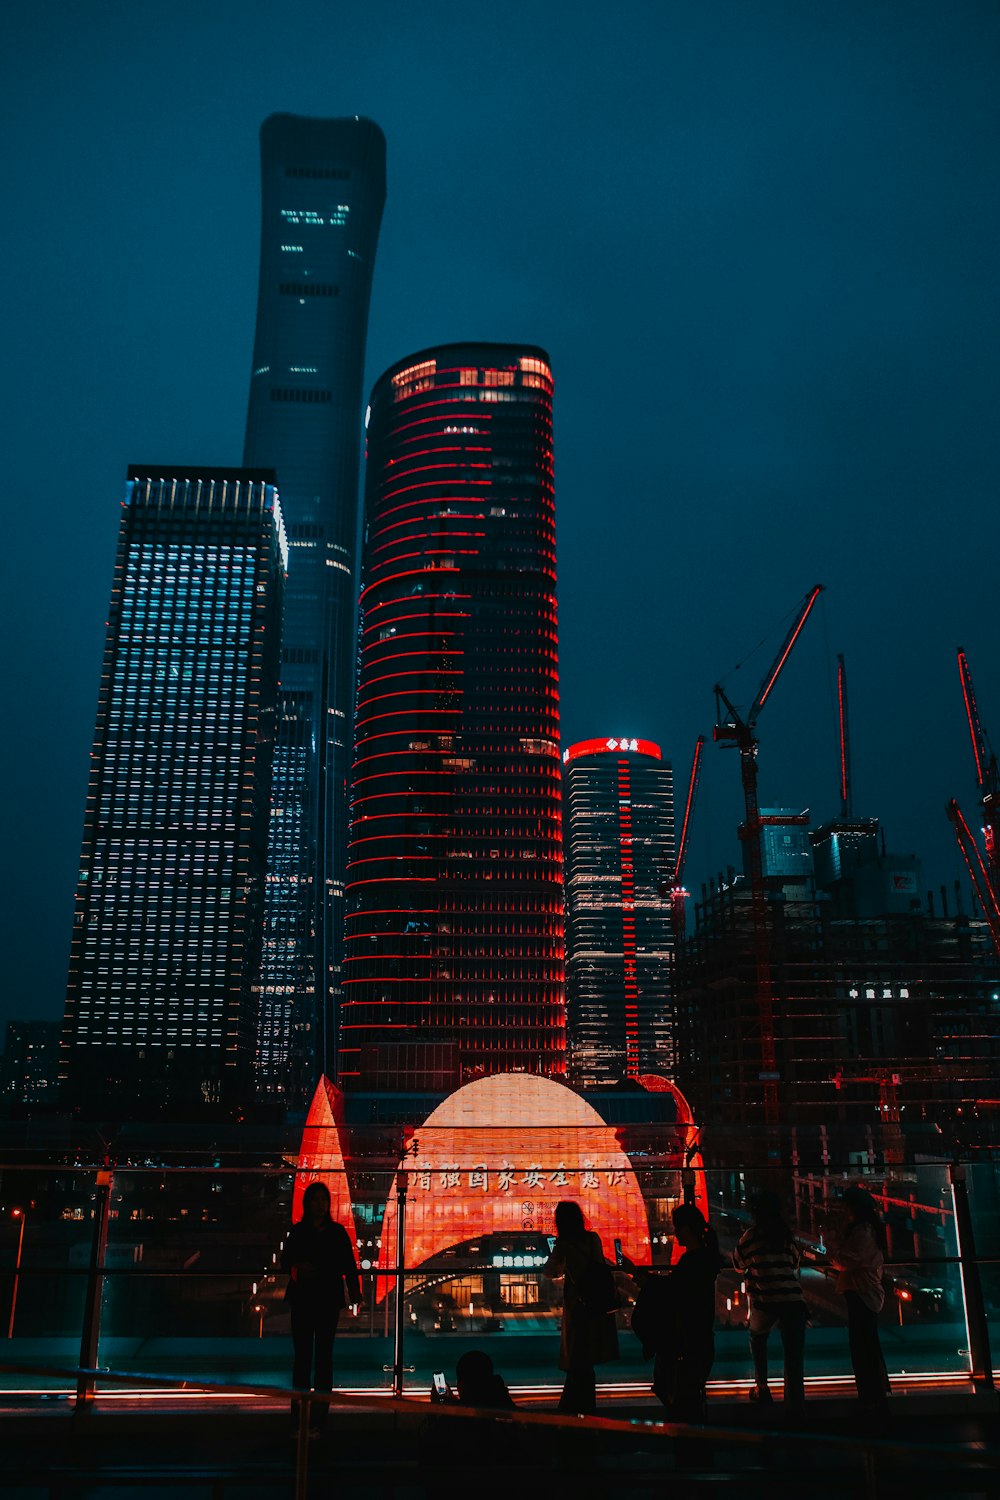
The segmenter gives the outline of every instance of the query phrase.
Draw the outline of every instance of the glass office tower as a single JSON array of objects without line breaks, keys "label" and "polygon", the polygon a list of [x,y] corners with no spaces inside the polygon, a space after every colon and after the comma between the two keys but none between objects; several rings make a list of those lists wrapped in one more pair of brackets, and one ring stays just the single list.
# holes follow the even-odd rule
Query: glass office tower
[{"label": "glass office tower", "polygon": [[672,768],[657,745],[646,740],[613,737],[576,743],[565,751],[568,960],[567,989],[572,1080],[585,1088],[658,1072],[673,1076],[674,1056],[671,990],[673,950],[669,903],[658,890],[672,868],[675,854]]},{"label": "glass office tower", "polygon": [[130,467],[120,528],[90,770],[59,1071],[68,1103],[89,1114],[124,1111],[134,1116],[203,1102],[237,1104],[252,1096],[256,1025],[255,985],[260,957],[271,763],[276,721],[282,596],[287,555],[274,475],[263,471]]},{"label": "glass office tower", "polygon": [[342,1087],[443,1092],[484,1074],[519,1071],[558,1076],[564,1073],[564,939],[551,375],[546,353],[530,346],[462,344],[427,350],[395,365],[380,378],[371,394],[359,672],[348,872],[345,986],[340,1043]]},{"label": "glass office tower", "polygon": [[364,118],[318,119],[276,114],[261,129],[262,223],[259,295],[244,462],[277,470],[291,550],[282,651],[280,720],[275,760],[258,1046],[258,1080],[265,1092],[311,1095],[317,1071],[334,1069],[333,1042],[342,932],[350,721],[353,706],[357,588],[358,470],[362,428],[362,380],[372,272],[385,194],[385,139],[377,126]]}]

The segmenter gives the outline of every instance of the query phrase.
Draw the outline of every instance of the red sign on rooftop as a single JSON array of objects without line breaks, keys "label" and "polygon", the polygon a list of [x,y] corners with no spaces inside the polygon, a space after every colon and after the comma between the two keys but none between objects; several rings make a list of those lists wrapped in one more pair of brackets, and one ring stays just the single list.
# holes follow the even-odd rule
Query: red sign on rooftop
[{"label": "red sign on rooftop", "polygon": [[611,737],[606,739],[591,739],[576,743],[564,750],[562,759],[565,764],[577,759],[598,754],[637,753],[658,760],[662,759],[661,747],[656,743],[643,739]]}]

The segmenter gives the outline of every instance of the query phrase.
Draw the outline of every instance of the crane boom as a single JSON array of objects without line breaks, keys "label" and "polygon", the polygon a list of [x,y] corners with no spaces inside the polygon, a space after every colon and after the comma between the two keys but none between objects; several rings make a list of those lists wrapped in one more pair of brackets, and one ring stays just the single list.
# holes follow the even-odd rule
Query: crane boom
[{"label": "crane boom", "polygon": [[948,804],[946,811],[955,828],[956,838],[970,875],[973,886],[983,911],[997,955],[1000,960],[1000,902],[969,826],[956,800],[952,799]]},{"label": "crane boom", "polygon": [[792,625],[774,662],[762,681],[752,706],[747,717],[749,723],[754,723],[776,683],[816,601],[824,586],[817,584],[811,589],[802,602]]},{"label": "crane boom", "polygon": [[690,835],[690,825],[700,779],[702,758],[705,742],[705,735],[699,735],[696,741],[689,778],[685,808],[674,868],[671,877],[671,884],[676,885],[680,883],[686,861]]},{"label": "crane boom", "polygon": [[990,882],[995,895],[1000,895],[1000,790],[1000,767],[982,725],[967,656],[962,648],[958,648],[958,666],[975,761],[977,781],[980,790],[983,813],[983,831],[986,847]]},{"label": "crane boom", "polygon": [[[764,884],[761,842],[761,824],[757,787],[757,758],[758,742],[755,732],[756,721],[777,681],[823,587],[816,584],[803,599],[777,656],[765,676],[746,717],[741,716],[720,685],[716,684],[717,722],[713,733],[716,743],[734,743],[739,751],[746,818],[740,835],[745,842],[750,879],[757,1004],[761,1055],[760,1081],[763,1087],[764,1116],[769,1135],[778,1122],[778,1099],[767,903]],[[723,705],[729,718],[721,723]],[[777,1153],[769,1141],[769,1156]]]},{"label": "crane boom", "polygon": [[957,655],[959,671],[976,768],[977,782],[982,792],[997,791],[998,773],[996,756],[992,754],[987,737],[982,726],[967,656],[963,648],[958,648]]},{"label": "crane boom", "polygon": [[682,875],[686,860],[690,834],[690,826],[700,778],[705,736],[700,734],[697,739],[693,755],[681,832],[673,868],[667,881],[660,891],[670,902],[670,913],[675,949],[683,942],[686,931],[686,901],[688,894],[682,884]]}]

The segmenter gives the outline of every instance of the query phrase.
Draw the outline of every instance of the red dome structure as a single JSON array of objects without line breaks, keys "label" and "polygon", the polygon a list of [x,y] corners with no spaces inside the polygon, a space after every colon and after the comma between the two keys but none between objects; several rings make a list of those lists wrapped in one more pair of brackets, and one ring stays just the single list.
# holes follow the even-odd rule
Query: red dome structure
[{"label": "red dome structure", "polygon": [[[412,1137],[402,1167],[407,1173],[405,1256],[407,1268],[416,1268],[455,1245],[492,1234],[520,1235],[553,1233],[555,1204],[566,1199],[578,1202],[590,1228],[599,1234],[610,1259],[613,1239],[620,1238],[625,1254],[638,1262],[649,1261],[649,1222],[639,1183],[614,1131],[583,1098],[561,1083],[534,1075],[510,1073],[483,1077],[460,1088],[441,1103]],[[385,1272],[395,1263],[397,1192],[395,1184],[387,1201],[378,1270]],[[391,1281],[383,1275],[379,1280],[379,1301],[385,1296]]]}]

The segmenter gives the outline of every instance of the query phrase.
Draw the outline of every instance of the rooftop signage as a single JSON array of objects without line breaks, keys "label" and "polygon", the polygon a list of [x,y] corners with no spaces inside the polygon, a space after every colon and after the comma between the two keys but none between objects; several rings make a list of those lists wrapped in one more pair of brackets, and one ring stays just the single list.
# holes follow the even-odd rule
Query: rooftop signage
[{"label": "rooftop signage", "polygon": [[598,754],[637,753],[658,760],[662,759],[661,747],[655,743],[644,739],[611,737],[606,739],[593,739],[575,743],[564,750],[562,758],[564,765],[577,759]]}]

